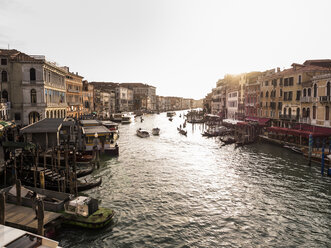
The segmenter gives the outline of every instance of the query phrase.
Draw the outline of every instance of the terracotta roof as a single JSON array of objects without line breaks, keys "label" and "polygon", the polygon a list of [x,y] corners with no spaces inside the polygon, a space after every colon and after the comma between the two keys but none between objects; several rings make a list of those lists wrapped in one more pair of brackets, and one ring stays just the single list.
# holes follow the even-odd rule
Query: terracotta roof
[{"label": "terracotta roof", "polygon": [[0,49],[0,56],[10,57],[8,58],[13,61],[24,62],[41,62],[45,61],[43,59],[39,59],[33,58],[33,57],[21,52],[14,49],[9,50],[7,49]]}]

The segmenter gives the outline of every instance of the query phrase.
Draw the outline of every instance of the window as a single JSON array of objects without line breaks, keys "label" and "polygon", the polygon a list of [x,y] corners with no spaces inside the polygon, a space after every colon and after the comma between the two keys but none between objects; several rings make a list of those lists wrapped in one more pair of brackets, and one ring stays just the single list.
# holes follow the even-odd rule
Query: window
[{"label": "window", "polygon": [[304,89],[303,92],[303,97],[306,97],[307,93],[306,89]]},{"label": "window", "polygon": [[1,81],[3,82],[7,82],[8,80],[8,76],[7,71],[2,71],[1,76]]},{"label": "window", "polygon": [[325,120],[329,120],[329,106],[325,106]]},{"label": "window", "polygon": [[293,92],[291,91],[289,92],[288,93],[288,100],[292,100]]},{"label": "window", "polygon": [[289,117],[291,117],[292,110],[293,109],[289,108],[288,113]]},{"label": "window", "polygon": [[316,119],[316,106],[313,106],[313,119]]},{"label": "window", "polygon": [[306,117],[309,118],[310,118],[310,108],[307,108],[306,113]]},{"label": "window", "polygon": [[296,96],[296,100],[300,100],[301,92],[301,90],[298,90]]},{"label": "window", "polygon": [[300,108],[297,108],[296,113],[296,117],[299,118],[300,116]]},{"label": "window", "polygon": [[261,90],[260,97],[263,98],[263,92]]},{"label": "window", "polygon": [[288,78],[285,78],[284,81],[284,86],[288,86]]},{"label": "window", "polygon": [[302,76],[300,74],[298,77],[298,84],[301,84],[302,78]]},{"label": "window", "polygon": [[315,82],[314,87],[314,94],[313,92],[315,98],[316,96],[317,98],[317,84]]},{"label": "window", "polygon": [[30,96],[31,94],[31,103],[37,103],[36,89],[35,91],[35,89],[31,89]]},{"label": "window", "polygon": [[2,99],[6,100],[4,101],[7,102],[8,102],[8,92],[5,90],[3,90],[2,95]]},{"label": "window", "polygon": [[282,97],[283,93],[282,89],[280,89],[280,92],[279,97]]},{"label": "window", "polygon": [[5,58],[1,58],[1,65],[7,65],[7,59]]},{"label": "window", "polygon": [[30,71],[30,81],[35,81],[36,79],[36,70],[33,68],[31,68]]},{"label": "window", "polygon": [[329,96],[331,95],[331,91],[329,90],[331,90],[330,86],[330,82],[328,82],[327,85],[327,92],[326,92],[328,97]]},{"label": "window", "polygon": [[308,96],[311,96],[311,88],[308,88]]},{"label": "window", "polygon": [[293,86],[294,79],[295,78],[291,77],[289,79],[289,86]]},{"label": "window", "polygon": [[287,100],[288,96],[288,92],[284,92],[284,98],[283,98],[285,102]]},{"label": "window", "polygon": [[265,96],[266,96],[267,99],[269,96],[269,92],[267,91]]},{"label": "window", "polygon": [[283,78],[280,78],[279,85],[282,86],[283,84]]},{"label": "window", "polygon": [[15,119],[15,121],[17,121],[21,120],[21,116],[20,113],[15,113],[14,117]]},{"label": "window", "polygon": [[284,108],[283,113],[283,115],[286,115],[287,110],[285,109],[287,108]]},{"label": "window", "polygon": [[268,81],[265,81],[265,86],[268,86]]}]

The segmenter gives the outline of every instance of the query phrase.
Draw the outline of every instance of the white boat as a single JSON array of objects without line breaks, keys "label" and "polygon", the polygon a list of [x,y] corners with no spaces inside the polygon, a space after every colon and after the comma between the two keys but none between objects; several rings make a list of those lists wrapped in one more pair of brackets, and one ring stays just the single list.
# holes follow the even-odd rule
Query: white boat
[{"label": "white boat", "polygon": [[145,138],[150,136],[149,132],[146,130],[144,130],[140,128],[138,129],[137,130],[137,135],[142,138]]},{"label": "white boat", "polygon": [[152,134],[155,135],[159,135],[160,131],[160,129],[158,128],[153,128],[152,130]]},{"label": "white boat", "polygon": [[122,122],[122,118],[123,114],[121,113],[116,113],[111,115],[111,120],[115,122]]},{"label": "white boat", "polygon": [[124,124],[130,124],[132,121],[132,117],[129,115],[123,115],[122,118],[121,123]]},{"label": "white boat", "polygon": [[167,112],[167,117],[171,117],[176,115],[176,112],[172,111],[168,111],[170,112]]},{"label": "white boat", "polygon": [[25,248],[29,247],[52,248],[61,248],[57,245],[59,244],[58,242],[41,236],[24,231],[19,229],[6,226],[2,225],[0,225],[0,247],[20,247]]}]

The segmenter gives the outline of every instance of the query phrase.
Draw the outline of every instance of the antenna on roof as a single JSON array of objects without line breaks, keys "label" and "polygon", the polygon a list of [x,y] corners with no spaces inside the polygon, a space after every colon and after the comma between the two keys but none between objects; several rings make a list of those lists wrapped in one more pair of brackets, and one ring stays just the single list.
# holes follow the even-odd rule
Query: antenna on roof
[{"label": "antenna on roof", "polygon": [[8,42],[8,51],[10,48],[10,46]]}]

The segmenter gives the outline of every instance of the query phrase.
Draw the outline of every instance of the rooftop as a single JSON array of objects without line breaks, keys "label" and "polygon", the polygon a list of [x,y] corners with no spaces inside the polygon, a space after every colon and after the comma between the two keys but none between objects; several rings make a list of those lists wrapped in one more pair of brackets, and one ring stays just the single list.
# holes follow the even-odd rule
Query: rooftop
[{"label": "rooftop", "polygon": [[20,131],[22,134],[27,133],[55,133],[59,131],[64,120],[63,118],[56,118],[52,119],[46,118],[34,123],[29,125],[21,129]]}]

